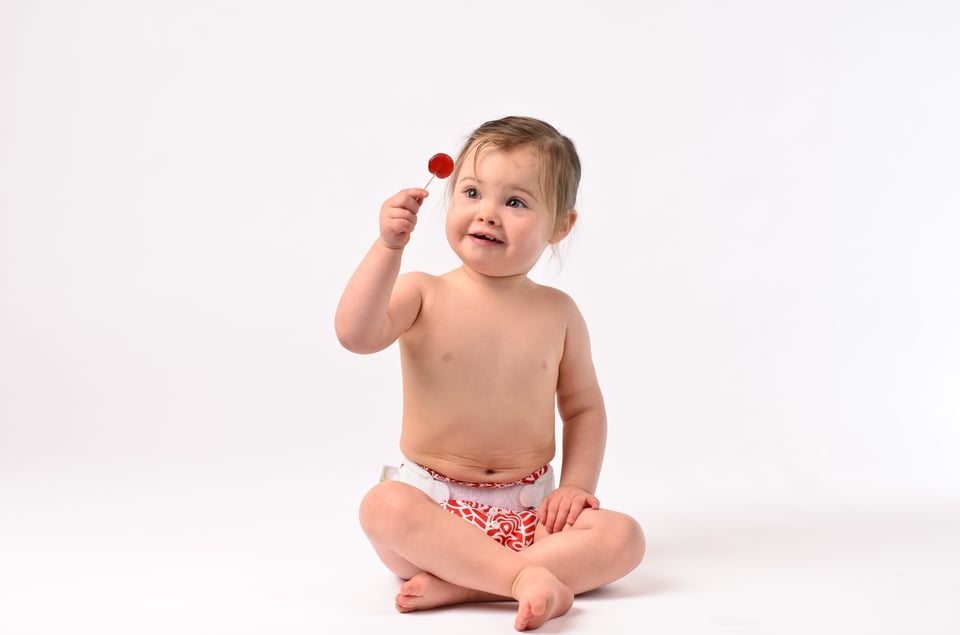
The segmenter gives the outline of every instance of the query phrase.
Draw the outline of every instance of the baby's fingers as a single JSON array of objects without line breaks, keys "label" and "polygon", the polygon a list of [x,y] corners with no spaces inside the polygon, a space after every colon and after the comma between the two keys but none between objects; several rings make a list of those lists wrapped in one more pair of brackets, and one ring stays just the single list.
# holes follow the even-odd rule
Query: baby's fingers
[{"label": "baby's fingers", "polygon": [[419,210],[424,197],[430,193],[421,188],[409,188],[400,191],[389,198],[385,200],[381,208],[381,216],[399,213],[409,213],[416,214]]},{"label": "baby's fingers", "polygon": [[543,501],[538,511],[541,523],[548,532],[548,533],[552,533],[552,528],[557,516],[555,497],[549,497]]},{"label": "baby's fingers", "polygon": [[566,524],[572,526],[580,515],[583,510],[587,508],[595,509],[599,509],[599,500],[594,496],[589,494],[585,494],[581,496],[576,496],[573,500],[566,518]]},{"label": "baby's fingers", "polygon": [[544,528],[551,534],[562,530],[570,511],[569,503],[561,496],[554,496],[543,503],[546,507],[546,513],[542,515]]},{"label": "baby's fingers", "polygon": [[427,190],[420,188],[408,188],[399,192],[395,197],[397,207],[402,207],[414,213],[418,213],[423,201],[429,194]]}]

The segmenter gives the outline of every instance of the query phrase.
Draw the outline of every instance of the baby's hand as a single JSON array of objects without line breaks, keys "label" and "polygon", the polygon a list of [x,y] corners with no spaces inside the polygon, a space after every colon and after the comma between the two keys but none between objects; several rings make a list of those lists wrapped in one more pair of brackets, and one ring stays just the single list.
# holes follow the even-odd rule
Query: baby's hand
[{"label": "baby's hand", "polygon": [[565,526],[573,525],[580,514],[585,508],[599,509],[599,499],[580,488],[572,486],[561,486],[549,494],[538,509],[538,513],[541,521],[548,533],[554,533],[563,530]]},{"label": "baby's hand", "polygon": [[420,188],[410,188],[401,191],[385,201],[381,208],[380,215],[380,236],[384,245],[392,249],[401,249],[408,243],[417,221],[417,213],[424,198],[429,195],[428,191]]}]

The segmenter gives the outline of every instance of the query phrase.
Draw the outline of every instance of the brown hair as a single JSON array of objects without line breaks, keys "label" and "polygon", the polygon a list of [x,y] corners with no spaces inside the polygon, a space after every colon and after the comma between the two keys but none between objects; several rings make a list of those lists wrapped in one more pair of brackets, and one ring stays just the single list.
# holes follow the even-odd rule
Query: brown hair
[{"label": "brown hair", "polygon": [[581,173],[580,161],[573,142],[548,123],[531,117],[509,116],[500,119],[486,122],[476,129],[466,140],[455,162],[455,168],[449,183],[450,189],[454,188],[465,158],[472,150],[475,161],[480,150],[489,145],[505,151],[510,151],[519,147],[530,146],[538,155],[542,164],[540,185],[548,206],[553,210],[555,227],[559,227],[575,204]]}]

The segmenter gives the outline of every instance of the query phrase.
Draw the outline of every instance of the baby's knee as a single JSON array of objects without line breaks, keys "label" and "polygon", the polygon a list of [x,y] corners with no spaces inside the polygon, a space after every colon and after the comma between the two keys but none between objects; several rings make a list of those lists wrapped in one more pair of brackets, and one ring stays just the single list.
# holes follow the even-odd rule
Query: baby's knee
[{"label": "baby's knee", "polygon": [[645,535],[639,523],[629,515],[614,511],[607,530],[608,538],[614,543],[624,562],[632,563],[631,569],[639,564],[645,555],[646,545]]},{"label": "baby's knee", "polygon": [[634,558],[635,566],[640,564],[645,555],[646,547],[646,538],[641,526],[636,520],[628,516],[630,528],[629,529],[629,539],[633,549],[632,554]]},{"label": "baby's knee", "polygon": [[397,481],[384,481],[371,488],[361,501],[359,512],[361,526],[367,534],[374,534],[394,529],[406,519],[410,517],[410,504],[411,494],[420,493],[410,486]]}]

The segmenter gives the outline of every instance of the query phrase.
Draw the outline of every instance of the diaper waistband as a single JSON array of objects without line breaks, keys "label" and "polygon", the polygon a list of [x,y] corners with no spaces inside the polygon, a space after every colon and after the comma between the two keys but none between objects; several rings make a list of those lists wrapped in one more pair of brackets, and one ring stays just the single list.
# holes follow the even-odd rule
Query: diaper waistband
[{"label": "diaper waistband", "polygon": [[385,475],[389,474],[400,481],[416,487],[438,502],[453,500],[471,501],[513,511],[521,511],[538,507],[555,486],[554,470],[549,464],[534,473],[532,482],[519,482],[512,484],[469,483],[449,479],[416,463],[405,458],[400,467],[394,474],[388,469],[383,470]]}]

